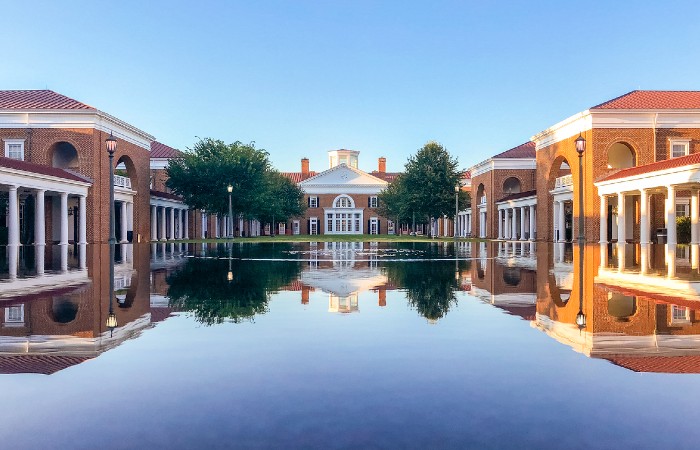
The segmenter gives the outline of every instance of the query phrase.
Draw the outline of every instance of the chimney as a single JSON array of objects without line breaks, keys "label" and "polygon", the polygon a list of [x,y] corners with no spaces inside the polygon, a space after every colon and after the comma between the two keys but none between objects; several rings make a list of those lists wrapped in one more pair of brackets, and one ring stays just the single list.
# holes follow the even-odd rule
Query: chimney
[{"label": "chimney", "polygon": [[378,160],[378,172],[383,173],[387,172],[386,171],[386,158],[384,157],[380,157]]},{"label": "chimney", "polygon": [[304,175],[308,175],[309,173],[309,159],[305,157],[301,159],[301,173]]}]

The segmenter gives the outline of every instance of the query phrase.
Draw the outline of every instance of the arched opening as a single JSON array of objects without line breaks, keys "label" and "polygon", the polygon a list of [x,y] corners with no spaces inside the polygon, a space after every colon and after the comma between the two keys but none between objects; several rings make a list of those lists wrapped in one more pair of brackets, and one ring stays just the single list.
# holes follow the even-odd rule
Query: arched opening
[{"label": "arched opening", "polygon": [[622,169],[636,166],[636,154],[628,144],[621,142],[617,142],[608,149],[607,156],[607,169]]},{"label": "arched opening", "polygon": [[58,298],[53,301],[51,313],[53,321],[57,323],[64,324],[72,322],[77,317],[78,305],[70,299],[62,298]]},{"label": "arched opening", "polygon": [[548,184],[550,194],[553,220],[551,237],[554,242],[571,242],[573,234],[573,205],[574,191],[573,178],[570,164],[565,157],[560,155],[554,161],[550,169]]},{"label": "arched opening", "polygon": [[[130,157],[123,155],[117,161],[114,172],[115,177],[114,181],[115,187],[115,203],[113,206],[115,210],[115,229],[117,240],[121,242],[133,242],[134,218],[134,206],[138,194],[131,191],[137,191],[137,174],[135,166]],[[175,225],[177,230],[178,224],[176,220]],[[171,220],[167,216],[166,221]]]},{"label": "arched opening", "polygon": [[138,278],[136,274],[131,277],[129,286],[121,290],[115,291],[115,295],[118,307],[122,309],[126,309],[130,308],[133,304],[136,297],[137,292],[138,288]]},{"label": "arched opening", "polygon": [[616,320],[618,321],[627,322],[636,312],[636,296],[630,296],[614,292],[608,292],[608,314]]},{"label": "arched opening", "polygon": [[503,274],[503,280],[506,285],[514,287],[519,285],[521,278],[521,269],[516,267],[505,267]]},{"label": "arched opening", "polygon": [[351,197],[350,197],[346,195],[337,196],[333,203],[333,207],[336,208],[354,208],[354,202]]},{"label": "arched opening", "polygon": [[515,177],[509,177],[504,181],[503,186],[503,191],[505,195],[515,194],[521,192],[521,183],[519,179]]},{"label": "arched opening", "polygon": [[71,144],[67,142],[59,142],[52,145],[50,149],[50,154],[53,167],[67,169],[77,170],[79,166],[79,162],[78,153],[75,147]]}]

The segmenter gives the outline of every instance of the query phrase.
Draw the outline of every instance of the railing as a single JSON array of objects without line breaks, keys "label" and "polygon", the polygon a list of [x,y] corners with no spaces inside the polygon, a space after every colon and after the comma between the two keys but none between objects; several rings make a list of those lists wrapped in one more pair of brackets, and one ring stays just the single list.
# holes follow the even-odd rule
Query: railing
[{"label": "railing", "polygon": [[483,205],[487,203],[487,198],[486,196],[482,196],[479,201],[479,205]]},{"label": "railing", "polygon": [[131,189],[131,182],[130,178],[122,176],[116,175],[114,175],[114,186],[116,187],[120,187],[128,189]]},{"label": "railing", "polygon": [[555,189],[558,188],[569,186],[573,186],[573,182],[572,175],[570,174],[568,175],[562,176],[555,179]]}]

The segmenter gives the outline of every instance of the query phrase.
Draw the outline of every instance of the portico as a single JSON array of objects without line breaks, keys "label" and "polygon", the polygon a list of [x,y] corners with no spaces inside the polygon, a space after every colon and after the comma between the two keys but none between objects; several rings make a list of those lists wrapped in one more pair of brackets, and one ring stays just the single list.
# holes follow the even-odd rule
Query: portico
[{"label": "portico", "polygon": [[189,221],[188,206],[181,201],[177,196],[170,194],[155,191],[151,191],[150,205],[151,213],[151,228],[150,233],[152,242],[159,241],[165,241],[189,239]]},{"label": "portico", "polygon": [[[690,202],[691,235],[690,239],[691,243],[698,243],[700,237],[698,193],[700,189],[700,153],[687,156],[681,157],[623,170],[596,183],[600,200],[600,242],[605,243],[616,238],[617,242],[625,242],[634,239],[635,224],[635,212],[638,201],[639,219],[639,241],[643,244],[650,243],[654,234],[651,196],[655,194],[663,195],[663,216],[668,245],[678,243],[677,221],[677,199],[680,193],[689,194]],[[612,211],[617,213],[617,220],[613,221],[612,236],[608,235],[609,214]],[[616,208],[609,207],[612,203]]]},{"label": "portico", "polygon": [[536,212],[537,196],[535,190],[521,193],[509,195],[496,203],[498,214],[498,239],[520,241],[535,240],[537,236],[536,227]]}]

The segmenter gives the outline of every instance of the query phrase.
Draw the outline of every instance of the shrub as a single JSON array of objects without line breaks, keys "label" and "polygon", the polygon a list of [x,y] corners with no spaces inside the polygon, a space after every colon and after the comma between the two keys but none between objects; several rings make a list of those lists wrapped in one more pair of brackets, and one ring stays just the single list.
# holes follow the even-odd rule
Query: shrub
[{"label": "shrub", "polygon": [[686,244],[690,243],[691,237],[691,222],[690,217],[686,216],[682,216],[676,218],[677,228],[677,239],[679,244]]}]

